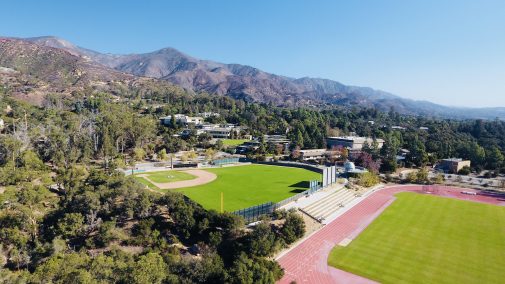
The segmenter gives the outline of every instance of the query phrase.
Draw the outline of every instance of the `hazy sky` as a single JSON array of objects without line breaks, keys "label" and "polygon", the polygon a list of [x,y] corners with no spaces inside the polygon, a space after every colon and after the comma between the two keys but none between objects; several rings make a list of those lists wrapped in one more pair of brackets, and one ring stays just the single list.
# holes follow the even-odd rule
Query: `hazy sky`
[{"label": "hazy sky", "polygon": [[247,64],[273,73],[295,77],[311,76],[332,79],[347,84],[372,87],[410,98],[457,106],[505,106],[505,0],[451,1],[447,0],[392,1],[386,0],[306,1],[282,0],[248,1],[235,0],[167,1],[34,1],[15,0],[1,3],[0,24],[0,35],[24,37],[47,35],[59,36],[84,47],[109,53],[132,53],[147,52],[170,46],[195,57],[229,63]]}]

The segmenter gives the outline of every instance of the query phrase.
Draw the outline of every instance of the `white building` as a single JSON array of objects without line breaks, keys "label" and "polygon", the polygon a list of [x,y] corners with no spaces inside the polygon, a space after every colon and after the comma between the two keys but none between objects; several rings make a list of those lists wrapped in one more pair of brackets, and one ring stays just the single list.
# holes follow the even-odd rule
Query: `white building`
[{"label": "white building", "polygon": [[204,118],[200,117],[195,117],[185,116],[185,121],[184,119],[183,123],[188,124],[192,124],[199,125],[203,123],[204,122]]},{"label": "white building", "polygon": [[197,133],[198,135],[202,133],[207,133],[213,138],[219,139],[223,139],[230,138],[232,133],[239,134],[242,128],[233,124],[200,124],[197,128]]},{"label": "white building", "polygon": [[300,159],[304,161],[319,161],[327,158],[331,159],[332,158],[337,158],[341,156],[338,153],[324,149],[307,149],[303,150],[300,150]]},{"label": "white building", "polygon": [[199,113],[196,115],[204,118],[215,117],[219,117],[220,115],[219,113],[213,112],[202,112],[204,113]]},{"label": "white building", "polygon": [[[203,123],[205,118],[201,117],[193,117],[182,114],[174,114],[176,123],[181,124],[187,125],[190,124],[199,125]],[[162,125],[169,125],[171,124],[172,116],[170,115],[168,116],[162,117],[161,116],[160,121]]]}]

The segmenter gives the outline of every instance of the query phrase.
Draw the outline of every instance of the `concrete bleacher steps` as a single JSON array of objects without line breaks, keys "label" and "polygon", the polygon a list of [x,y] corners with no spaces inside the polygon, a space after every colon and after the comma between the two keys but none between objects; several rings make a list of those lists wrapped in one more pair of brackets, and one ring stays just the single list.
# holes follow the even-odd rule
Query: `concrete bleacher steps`
[{"label": "concrete bleacher steps", "polygon": [[322,198],[315,202],[304,208],[306,210],[312,210],[312,209],[320,207],[320,205],[325,203],[329,200],[338,199],[343,195],[346,194],[347,191],[343,189],[338,189],[340,190],[337,190],[323,198]]},{"label": "concrete bleacher steps", "polygon": [[324,217],[328,214],[326,213],[333,212],[335,208],[336,209],[341,208],[341,204],[345,206],[345,202],[347,202],[349,198],[354,199],[354,193],[349,191],[346,191],[345,193],[331,199],[327,200],[324,201],[326,201],[310,211],[315,216],[320,217]]},{"label": "concrete bleacher steps", "polygon": [[357,198],[356,192],[343,188],[345,189],[340,189],[329,195],[301,209],[304,212],[312,217],[317,220],[323,220],[329,216],[333,214],[340,209],[355,200]]}]

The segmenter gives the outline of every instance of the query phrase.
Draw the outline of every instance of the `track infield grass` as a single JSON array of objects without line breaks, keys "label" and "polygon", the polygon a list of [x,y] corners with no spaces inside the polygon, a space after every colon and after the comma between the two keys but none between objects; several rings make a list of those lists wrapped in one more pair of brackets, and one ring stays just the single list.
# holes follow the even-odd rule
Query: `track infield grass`
[{"label": "track infield grass", "polygon": [[271,201],[276,202],[283,200],[298,193],[308,189],[309,180],[321,180],[321,174],[302,169],[276,166],[258,165],[249,165],[245,166],[229,167],[210,169],[205,170],[217,174],[217,179],[207,184],[198,186],[179,189],[175,190],[184,194],[207,209],[211,209],[220,210],[220,196],[222,191],[224,196],[224,210],[230,212]]},{"label": "track infield grass", "polygon": [[332,266],[383,283],[503,283],[505,276],[505,207],[413,193],[399,193],[396,200],[355,239],[346,247],[334,247],[327,262]]}]

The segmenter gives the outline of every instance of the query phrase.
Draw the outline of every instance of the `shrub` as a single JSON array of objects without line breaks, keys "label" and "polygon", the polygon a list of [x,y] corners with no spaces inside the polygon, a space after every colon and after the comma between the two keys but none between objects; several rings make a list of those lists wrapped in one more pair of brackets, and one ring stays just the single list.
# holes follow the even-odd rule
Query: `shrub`
[{"label": "shrub", "polygon": [[458,174],[461,175],[467,175],[471,173],[470,167],[466,166],[464,167],[458,171]]},{"label": "shrub", "polygon": [[379,183],[380,181],[380,180],[379,176],[371,172],[368,172],[361,174],[357,182],[358,185],[365,187],[370,187],[375,185]]}]

